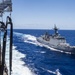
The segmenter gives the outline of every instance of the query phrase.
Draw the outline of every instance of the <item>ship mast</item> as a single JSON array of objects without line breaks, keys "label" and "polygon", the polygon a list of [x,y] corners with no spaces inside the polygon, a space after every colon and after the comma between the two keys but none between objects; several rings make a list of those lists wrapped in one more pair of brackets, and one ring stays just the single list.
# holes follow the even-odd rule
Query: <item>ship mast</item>
[{"label": "ship mast", "polygon": [[[11,75],[12,67],[12,49],[13,35],[13,25],[11,17],[11,15],[10,15],[12,11],[12,1],[10,0],[3,0],[1,1],[0,2],[0,18],[2,18],[2,20],[0,20],[0,75],[8,75],[8,73],[5,61],[6,45],[7,40],[6,42],[7,38],[7,28],[9,24],[10,26],[10,38],[9,36],[10,40],[9,47],[10,45],[9,50],[9,75]],[[6,20],[6,24],[4,21],[3,23],[3,16],[5,12],[10,12],[9,16],[7,16]],[[1,33],[5,33],[3,34],[3,38],[1,39],[1,34]],[[2,40],[2,44],[1,41]]]},{"label": "ship mast", "polygon": [[54,27],[55,35],[58,35],[58,27],[57,29],[56,24],[54,24]]}]

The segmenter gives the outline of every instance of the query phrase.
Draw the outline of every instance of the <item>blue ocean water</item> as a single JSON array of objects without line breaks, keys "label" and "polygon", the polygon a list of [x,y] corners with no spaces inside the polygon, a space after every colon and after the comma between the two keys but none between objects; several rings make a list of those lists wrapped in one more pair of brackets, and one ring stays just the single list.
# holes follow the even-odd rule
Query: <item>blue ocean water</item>
[{"label": "blue ocean water", "polygon": [[[40,44],[37,42],[36,38],[41,35],[45,33],[47,31],[52,34],[54,33],[53,30],[35,30],[19,29],[14,29],[13,38],[13,43],[15,47],[16,45],[16,49],[15,50],[24,55],[25,55],[25,57],[21,57],[20,60],[24,62],[22,65],[23,67],[27,66],[32,73],[34,73],[34,75],[75,75],[75,55],[67,54],[69,53],[64,53],[52,50],[51,50],[48,48],[44,47]],[[75,46],[75,30],[60,30],[59,33],[66,38],[67,42],[71,44],[69,45]],[[27,74],[22,74],[25,75]],[[19,55],[18,57],[20,57]],[[17,62],[18,64],[18,61]]]}]

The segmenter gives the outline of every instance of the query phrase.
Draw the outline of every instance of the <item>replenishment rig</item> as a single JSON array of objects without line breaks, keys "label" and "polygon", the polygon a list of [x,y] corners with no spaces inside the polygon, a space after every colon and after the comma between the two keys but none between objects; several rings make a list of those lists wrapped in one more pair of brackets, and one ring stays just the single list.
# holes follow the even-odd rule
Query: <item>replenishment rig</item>
[{"label": "replenishment rig", "polygon": [[[12,1],[10,0],[1,0],[3,1],[0,0],[0,19],[1,17],[0,24],[0,75],[11,75],[12,67],[12,49],[13,35],[13,25],[11,17],[12,7]],[[7,34],[8,28],[7,30],[8,25],[10,25],[9,28],[10,35],[9,36],[10,39],[9,42],[10,40],[9,47],[10,45],[9,50],[9,71],[7,67],[7,66],[5,62],[6,62],[5,58],[6,54],[5,55],[6,51],[6,47],[7,39]],[[5,19],[3,17],[5,12],[10,12],[9,17],[7,14],[6,20],[6,24],[3,20]],[[1,35],[2,34],[4,35]]]}]

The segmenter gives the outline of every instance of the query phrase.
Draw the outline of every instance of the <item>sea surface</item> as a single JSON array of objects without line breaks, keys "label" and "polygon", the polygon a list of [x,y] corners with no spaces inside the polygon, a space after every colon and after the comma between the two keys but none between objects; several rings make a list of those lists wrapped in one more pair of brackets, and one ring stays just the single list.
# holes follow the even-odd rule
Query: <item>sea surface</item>
[{"label": "sea surface", "polygon": [[[75,55],[71,55],[70,53],[66,53],[56,50],[52,48],[50,48],[47,46],[43,45],[38,42],[37,42],[36,38],[45,33],[46,31],[50,33],[51,34],[55,33],[54,32],[53,30],[32,30],[28,29],[30,30],[26,29],[14,29],[13,36],[13,58],[12,75],[75,75]],[[66,38],[67,41],[70,45],[75,46],[75,30],[59,30],[59,33]],[[9,37],[8,40],[7,47],[7,51],[6,56],[7,54],[6,61],[7,59],[8,60],[8,50],[9,46],[8,47],[9,43]],[[9,62],[7,61],[7,65],[8,63]],[[9,36],[9,33],[8,34]]]}]

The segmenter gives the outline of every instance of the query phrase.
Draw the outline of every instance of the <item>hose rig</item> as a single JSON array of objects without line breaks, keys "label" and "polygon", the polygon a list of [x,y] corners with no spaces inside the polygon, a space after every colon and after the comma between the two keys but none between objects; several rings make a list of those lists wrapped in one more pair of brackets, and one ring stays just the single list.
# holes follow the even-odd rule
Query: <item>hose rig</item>
[{"label": "hose rig", "polygon": [[[2,19],[2,21],[0,21],[0,75],[11,75],[12,67],[12,50],[13,36],[13,24],[12,21],[11,16],[12,15],[6,17],[6,22],[7,23],[3,22],[3,16],[4,12],[10,12],[11,15],[12,10],[12,1],[10,0],[2,0],[0,3],[0,16]],[[8,28],[7,30],[8,26],[9,24],[10,26],[10,30],[9,28],[10,32],[10,38],[9,36],[10,40],[9,47],[10,45],[9,50],[9,71],[5,62],[6,60],[5,61],[6,52],[6,48],[7,38],[7,34]],[[2,34],[4,35],[1,35]]]}]

